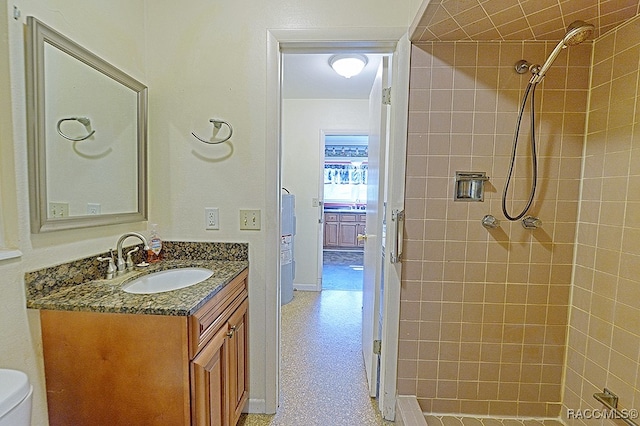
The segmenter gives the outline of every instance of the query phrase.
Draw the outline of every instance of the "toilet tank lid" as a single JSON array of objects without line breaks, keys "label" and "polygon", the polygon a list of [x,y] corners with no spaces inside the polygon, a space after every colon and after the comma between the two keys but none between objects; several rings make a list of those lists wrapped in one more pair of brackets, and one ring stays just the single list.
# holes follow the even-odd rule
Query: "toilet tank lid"
[{"label": "toilet tank lid", "polygon": [[29,393],[30,387],[27,375],[21,371],[5,369],[0,369],[0,419],[9,411],[20,403]]}]

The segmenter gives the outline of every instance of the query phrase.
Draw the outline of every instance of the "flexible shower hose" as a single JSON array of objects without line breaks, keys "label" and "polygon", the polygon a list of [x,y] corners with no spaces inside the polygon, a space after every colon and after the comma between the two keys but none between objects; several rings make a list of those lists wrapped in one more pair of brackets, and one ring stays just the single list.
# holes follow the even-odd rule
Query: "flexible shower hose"
[{"label": "flexible shower hose", "polygon": [[[511,159],[507,179],[504,188],[502,199],[502,209],[503,213],[508,220],[513,221],[519,220],[527,213],[533,202],[537,184],[537,160],[535,134],[535,89],[538,84],[529,82],[526,89],[519,112],[513,143]],[[514,169],[517,148],[521,123],[523,114],[529,94],[531,97],[530,107],[531,113],[531,152],[533,175],[531,188],[528,202],[522,211],[518,214],[514,216],[510,215],[506,208],[508,190]]]}]

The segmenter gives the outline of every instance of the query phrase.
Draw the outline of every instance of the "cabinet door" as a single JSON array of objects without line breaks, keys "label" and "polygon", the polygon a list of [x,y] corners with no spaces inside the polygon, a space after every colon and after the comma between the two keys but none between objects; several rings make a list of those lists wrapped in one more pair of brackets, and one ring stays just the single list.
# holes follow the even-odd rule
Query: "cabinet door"
[{"label": "cabinet door", "polygon": [[324,247],[337,247],[339,244],[338,238],[339,228],[339,222],[325,222],[324,229]]},{"label": "cabinet door", "polygon": [[229,327],[228,337],[229,343],[229,385],[230,425],[235,425],[241,414],[248,397],[249,384],[248,365],[248,299],[245,299],[235,312],[231,316],[228,323]]},{"label": "cabinet door", "polygon": [[50,426],[79,426],[144,425],[149,426],[188,425],[191,417],[188,362],[186,351],[188,338],[186,317],[157,315],[119,314],[95,312],[40,310],[49,421]]},{"label": "cabinet door", "polygon": [[356,247],[357,245],[358,224],[355,222],[340,222],[339,243],[339,247]]},{"label": "cabinet door", "polygon": [[222,327],[194,359],[191,363],[191,373],[192,381],[191,385],[192,403],[192,425],[205,426],[213,425],[218,426],[230,426],[229,419],[229,404],[226,396],[229,390],[229,341],[227,337],[228,327]]}]

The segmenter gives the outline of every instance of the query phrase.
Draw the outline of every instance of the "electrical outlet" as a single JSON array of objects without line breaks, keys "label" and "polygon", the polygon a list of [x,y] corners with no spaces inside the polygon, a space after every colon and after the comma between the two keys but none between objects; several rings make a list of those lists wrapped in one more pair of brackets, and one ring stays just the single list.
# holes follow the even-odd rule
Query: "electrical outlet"
[{"label": "electrical outlet", "polygon": [[87,215],[97,215],[101,214],[101,204],[99,203],[88,203],[87,206]]},{"label": "electrical outlet", "polygon": [[214,208],[209,207],[205,209],[205,229],[210,230],[219,230],[219,208]]},{"label": "electrical outlet", "polygon": [[56,203],[50,202],[48,212],[50,218],[61,218],[69,216],[69,203]]},{"label": "electrical outlet", "polygon": [[260,210],[240,210],[240,230],[261,230],[261,214]]}]

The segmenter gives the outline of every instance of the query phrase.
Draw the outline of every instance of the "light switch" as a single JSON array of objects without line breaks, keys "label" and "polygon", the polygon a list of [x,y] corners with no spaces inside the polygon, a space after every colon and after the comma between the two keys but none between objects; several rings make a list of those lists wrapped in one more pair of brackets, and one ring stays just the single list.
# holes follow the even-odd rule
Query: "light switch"
[{"label": "light switch", "polygon": [[240,230],[261,230],[261,214],[260,210],[240,210]]}]

